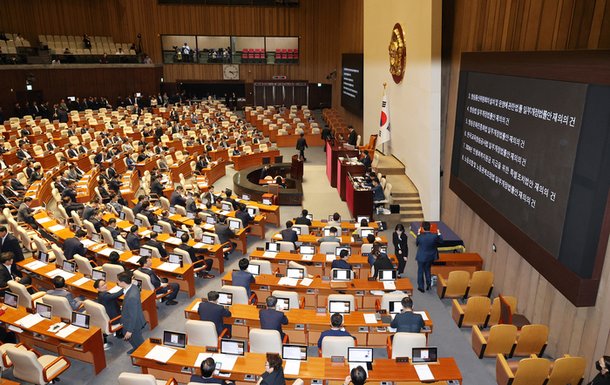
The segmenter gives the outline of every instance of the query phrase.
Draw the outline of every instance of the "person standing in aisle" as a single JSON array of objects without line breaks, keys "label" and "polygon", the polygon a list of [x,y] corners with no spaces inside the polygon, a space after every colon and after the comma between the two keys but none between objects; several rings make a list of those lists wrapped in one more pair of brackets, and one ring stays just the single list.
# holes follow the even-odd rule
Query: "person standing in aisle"
[{"label": "person standing in aisle", "polygon": [[397,224],[393,233],[393,243],[395,250],[395,254],[397,258],[398,262],[398,270],[397,274],[400,277],[404,270],[407,262],[408,254],[408,238],[402,223]]},{"label": "person standing in aisle", "polygon": [[299,138],[296,143],[296,149],[299,150],[299,156],[301,160],[306,161],[305,155],[304,154],[305,148],[308,148],[308,146],[305,138],[303,133],[301,133]]}]

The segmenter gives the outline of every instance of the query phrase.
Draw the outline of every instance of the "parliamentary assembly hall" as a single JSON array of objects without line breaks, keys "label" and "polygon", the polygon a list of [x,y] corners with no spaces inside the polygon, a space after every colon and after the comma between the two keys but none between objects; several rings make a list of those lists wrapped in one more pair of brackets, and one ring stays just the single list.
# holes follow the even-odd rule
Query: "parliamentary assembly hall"
[{"label": "parliamentary assembly hall", "polygon": [[0,385],[31,384],[98,385],[222,384],[227,385],[610,385],[610,0],[2,0],[0,8]]}]

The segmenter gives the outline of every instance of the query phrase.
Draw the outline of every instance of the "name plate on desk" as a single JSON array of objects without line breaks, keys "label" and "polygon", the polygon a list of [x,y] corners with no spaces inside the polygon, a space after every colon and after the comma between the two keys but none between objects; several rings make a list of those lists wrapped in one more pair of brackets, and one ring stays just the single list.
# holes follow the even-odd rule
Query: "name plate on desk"
[{"label": "name plate on desk", "polygon": [[235,319],[234,322],[235,325],[244,325],[246,324],[246,320],[242,319]]},{"label": "name plate on desk", "polygon": [[246,374],[244,377],[244,381],[247,381],[252,382],[256,381],[256,376],[252,374]]},{"label": "name plate on desk", "polygon": [[270,290],[269,286],[260,286],[259,290],[264,291],[268,291]]},{"label": "name plate on desk", "polygon": [[334,363],[339,363],[343,364],[344,362],[344,357],[342,356],[331,356],[331,362]]},{"label": "name plate on desk", "polygon": [[295,326],[295,330],[304,330],[305,328],[304,324],[296,324]]},{"label": "name plate on desk", "polygon": [[306,294],[316,294],[316,289],[307,289]]},{"label": "name plate on desk", "polygon": [[369,328],[364,326],[360,326],[358,329],[358,332],[361,333],[367,333],[369,332]]},{"label": "name plate on desk", "polygon": [[360,290],[357,290],[355,293],[356,296],[364,296],[365,294],[365,292]]}]

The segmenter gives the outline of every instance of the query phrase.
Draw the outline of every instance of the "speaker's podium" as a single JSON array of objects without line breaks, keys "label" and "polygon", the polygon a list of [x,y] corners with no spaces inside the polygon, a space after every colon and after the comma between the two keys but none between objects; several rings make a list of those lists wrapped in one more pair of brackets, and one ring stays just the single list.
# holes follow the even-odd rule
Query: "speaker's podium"
[{"label": "speaker's podium", "polygon": [[303,160],[301,160],[299,155],[292,155],[292,160],[290,172],[291,178],[293,179],[302,181],[303,177]]}]

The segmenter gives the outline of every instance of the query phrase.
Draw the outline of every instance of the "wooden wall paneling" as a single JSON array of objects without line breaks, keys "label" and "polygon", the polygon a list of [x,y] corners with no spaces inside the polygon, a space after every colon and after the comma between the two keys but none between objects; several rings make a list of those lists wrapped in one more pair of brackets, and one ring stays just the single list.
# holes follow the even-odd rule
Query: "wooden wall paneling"
[{"label": "wooden wall paneling", "polygon": [[593,17],[591,25],[587,48],[592,49],[598,46],[600,38],[600,33],[602,25],[603,19],[607,5],[607,0],[597,0],[595,3],[595,7],[593,13]]},{"label": "wooden wall paneling", "polygon": [[599,36],[598,46],[603,47],[610,47],[610,2],[607,2],[603,15],[599,15],[602,19],[601,24]]}]

